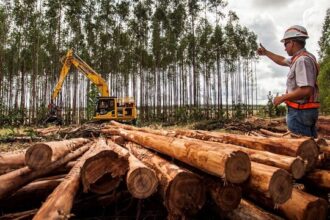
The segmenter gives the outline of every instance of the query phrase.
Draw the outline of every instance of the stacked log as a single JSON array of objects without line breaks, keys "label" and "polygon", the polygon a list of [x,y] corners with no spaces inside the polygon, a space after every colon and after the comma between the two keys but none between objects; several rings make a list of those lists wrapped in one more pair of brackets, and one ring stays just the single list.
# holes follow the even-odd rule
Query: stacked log
[{"label": "stacked log", "polygon": [[227,145],[223,148],[219,148],[216,150],[211,150],[210,146],[197,144],[193,141],[173,137],[169,137],[136,131],[122,130],[124,129],[109,130],[105,129],[101,132],[108,133],[116,133],[122,136],[126,139],[141,145],[147,148],[150,148],[189,164],[205,171],[209,173],[223,178],[227,181],[233,183],[241,183],[248,179],[251,169],[251,164],[248,155],[241,151],[232,148]]},{"label": "stacked log", "polygon": [[34,145],[29,148],[28,149],[25,154],[25,164],[31,169],[35,169],[35,170],[44,168],[45,167],[62,157],[68,153],[78,148],[84,144],[88,142],[88,139],[80,138],[76,138],[78,139],[75,139],[60,141],[41,143],[34,144]]},{"label": "stacked log", "polygon": [[16,169],[21,168],[25,166],[25,150],[19,150],[19,151],[3,153],[0,154],[0,175]]},{"label": "stacked log", "polygon": [[112,139],[107,142],[112,145],[117,152],[123,155],[129,155],[129,169],[127,173],[126,180],[127,188],[128,190],[134,198],[144,199],[149,197],[156,192],[159,182],[157,178],[156,174],[154,170],[148,167],[127,150],[119,146],[116,146],[112,141]]},{"label": "stacked log", "polygon": [[189,137],[205,140],[215,141],[223,143],[229,143],[257,150],[268,151],[276,154],[285,155],[293,157],[299,157],[307,161],[306,171],[308,171],[314,168],[319,154],[318,148],[316,143],[313,139],[309,138],[286,139],[273,137],[254,137],[242,135],[235,134],[231,134],[216,132],[194,131],[176,130],[177,134],[183,135]]},{"label": "stacked log", "polygon": [[0,176],[0,200],[10,195],[16,191],[21,187],[36,179],[45,175],[51,172],[64,165],[70,161],[80,156],[84,153],[90,148],[90,144],[81,147],[74,151],[69,153],[66,155],[48,166],[38,170],[32,170],[26,166],[26,167],[21,168],[6,174]]},{"label": "stacked log", "polygon": [[[146,218],[150,213],[142,217],[146,205],[153,210],[162,208],[162,219],[168,214],[168,219],[207,217],[213,213],[229,219],[282,219],[277,214],[287,219],[325,219],[327,215],[327,201],[311,194],[322,195],[330,189],[330,175],[325,166],[321,166],[327,159],[327,140],[318,139],[317,143],[310,138],[290,137],[286,134],[278,137],[267,137],[273,134],[258,137],[201,131],[183,130],[161,130],[134,127],[113,122],[109,125],[95,126],[91,125],[67,129],[62,129],[70,136],[79,138],[62,141],[54,141],[35,144],[25,152],[17,152],[0,155],[0,166],[14,170],[0,176],[0,212],[16,211],[10,215],[2,215],[4,219],[8,218],[51,219],[69,218],[75,214],[77,218],[92,215],[96,210],[103,214],[102,210],[119,210],[117,217],[122,213],[136,212],[135,218]],[[318,146],[324,158],[318,161],[322,169],[313,169],[315,165],[315,154],[319,155]],[[87,132],[93,141],[79,137]],[[93,135],[100,135],[106,138],[94,138]],[[293,182],[292,177],[299,180],[298,184]],[[124,204],[121,210],[116,207]],[[316,192],[316,188],[323,189]],[[24,212],[27,208],[32,210]],[[248,202],[247,198],[254,202]],[[305,176],[306,167],[308,172]]]},{"label": "stacked log", "polygon": [[169,213],[170,217],[176,218],[176,216],[190,216],[197,213],[197,211],[201,209],[205,201],[205,190],[204,186],[200,177],[193,173],[183,169],[167,161],[156,155],[136,144],[129,142],[126,146],[135,156],[150,167],[154,169],[156,173],[159,180],[160,188],[160,193],[164,201],[166,207]]},{"label": "stacked log", "polygon": [[96,148],[92,156],[88,157],[84,163],[81,169],[81,177],[84,193],[89,191],[100,194],[105,194],[113,190],[118,187],[123,176],[127,173],[128,169],[128,160],[129,154],[125,152],[121,152],[115,149],[116,147],[113,143],[108,145],[104,139],[99,139],[96,144]]}]

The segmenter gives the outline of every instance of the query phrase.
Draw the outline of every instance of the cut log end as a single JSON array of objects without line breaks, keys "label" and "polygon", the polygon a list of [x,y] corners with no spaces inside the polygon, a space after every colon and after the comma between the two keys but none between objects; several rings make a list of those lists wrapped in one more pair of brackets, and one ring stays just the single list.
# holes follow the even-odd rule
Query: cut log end
[{"label": "cut log end", "polygon": [[51,163],[52,154],[52,150],[47,144],[41,143],[37,143],[29,148],[26,153],[25,156],[25,162],[27,166],[31,169],[35,169],[34,170],[46,167],[48,165]]},{"label": "cut log end", "polygon": [[248,155],[245,153],[241,151],[237,151],[233,153],[232,153],[228,159],[226,163],[225,172],[225,178],[228,182],[235,183],[241,183],[248,179],[249,176],[251,172],[251,163]]},{"label": "cut log end", "polygon": [[104,194],[109,192],[116,188],[119,184],[122,176],[127,172],[128,168],[128,162],[126,159],[119,157],[116,153],[109,151],[103,151],[96,156],[91,158],[87,159],[82,168],[82,179],[83,187],[85,192],[89,191],[94,192],[100,194]]},{"label": "cut log end", "polygon": [[204,204],[206,195],[205,194],[205,188],[201,179],[197,176],[191,173],[183,172],[177,175],[170,184],[167,190],[165,204],[169,212],[175,215],[184,216],[188,216],[196,214],[200,210]]},{"label": "cut log end", "polygon": [[292,184],[292,179],[289,173],[286,171],[282,169],[278,169],[273,175],[270,181],[269,190],[270,196],[275,204],[281,204],[287,201],[291,196],[293,187]]},{"label": "cut log end", "polygon": [[305,170],[305,165],[303,160],[299,158],[297,158],[292,162],[291,166],[290,170],[291,170],[292,175],[294,179],[298,179],[302,178],[305,174],[306,168]]},{"label": "cut log end", "polygon": [[140,167],[139,169],[136,169],[131,172],[127,176],[127,187],[132,196],[139,199],[143,199],[148,197],[152,195],[157,190],[158,184],[158,180],[156,175],[154,171],[148,168],[144,167]]},{"label": "cut log end", "polygon": [[221,210],[222,211],[226,212],[231,211],[235,209],[239,206],[241,200],[242,194],[241,190],[239,187],[232,185],[228,185],[226,186],[217,188],[213,190],[211,190],[211,194],[214,201]]},{"label": "cut log end", "polygon": [[311,170],[315,167],[319,153],[319,151],[316,142],[312,139],[307,139],[306,141],[302,142],[298,151],[297,152],[297,156],[300,156],[302,159],[307,161],[306,170],[306,171],[310,171]]}]

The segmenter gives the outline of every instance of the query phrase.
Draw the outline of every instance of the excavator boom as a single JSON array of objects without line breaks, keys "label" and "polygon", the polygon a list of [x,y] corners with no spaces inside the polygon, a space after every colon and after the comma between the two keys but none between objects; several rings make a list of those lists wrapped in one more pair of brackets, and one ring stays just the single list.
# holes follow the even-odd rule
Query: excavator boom
[{"label": "excavator boom", "polygon": [[73,65],[90,80],[97,86],[102,97],[103,96],[108,97],[109,95],[108,85],[101,75],[100,75],[81,59],[78,55],[74,54],[73,49],[69,49],[63,61],[63,65],[61,70],[59,79],[57,84],[52,95],[52,100],[55,100],[59,93],[59,92],[62,88],[64,81],[66,77],[69,72],[71,66]]}]

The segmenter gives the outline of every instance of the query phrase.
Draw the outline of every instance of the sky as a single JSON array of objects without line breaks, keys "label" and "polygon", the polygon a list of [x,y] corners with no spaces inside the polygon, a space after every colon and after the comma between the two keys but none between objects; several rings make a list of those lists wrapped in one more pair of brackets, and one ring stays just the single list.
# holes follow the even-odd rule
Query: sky
[{"label": "sky", "polygon": [[[327,9],[330,8],[330,0],[243,0],[228,0],[227,10],[234,10],[238,16],[240,24],[245,26],[258,35],[258,44],[261,43],[266,49],[283,56],[288,57],[283,45],[280,41],[282,38],[285,30],[292,25],[303,25],[307,30],[310,38],[306,42],[306,49],[318,58],[318,51],[319,49],[318,42],[321,36],[322,28]],[[279,66],[271,61],[266,56],[261,56],[257,64],[258,92],[258,104],[266,104],[268,90],[274,94],[278,93],[281,94],[285,93],[286,87],[286,78],[289,68]]]}]

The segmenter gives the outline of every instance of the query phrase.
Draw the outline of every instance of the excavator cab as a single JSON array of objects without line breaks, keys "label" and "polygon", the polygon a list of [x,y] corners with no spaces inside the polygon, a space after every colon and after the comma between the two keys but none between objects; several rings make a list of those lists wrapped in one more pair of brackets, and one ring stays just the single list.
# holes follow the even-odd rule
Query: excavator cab
[{"label": "excavator cab", "polygon": [[127,98],[118,98],[114,96],[110,96],[112,97],[98,97],[96,112],[95,116],[92,120],[115,120],[125,122],[131,122],[136,125],[136,108],[134,100],[131,98],[125,97]]}]

